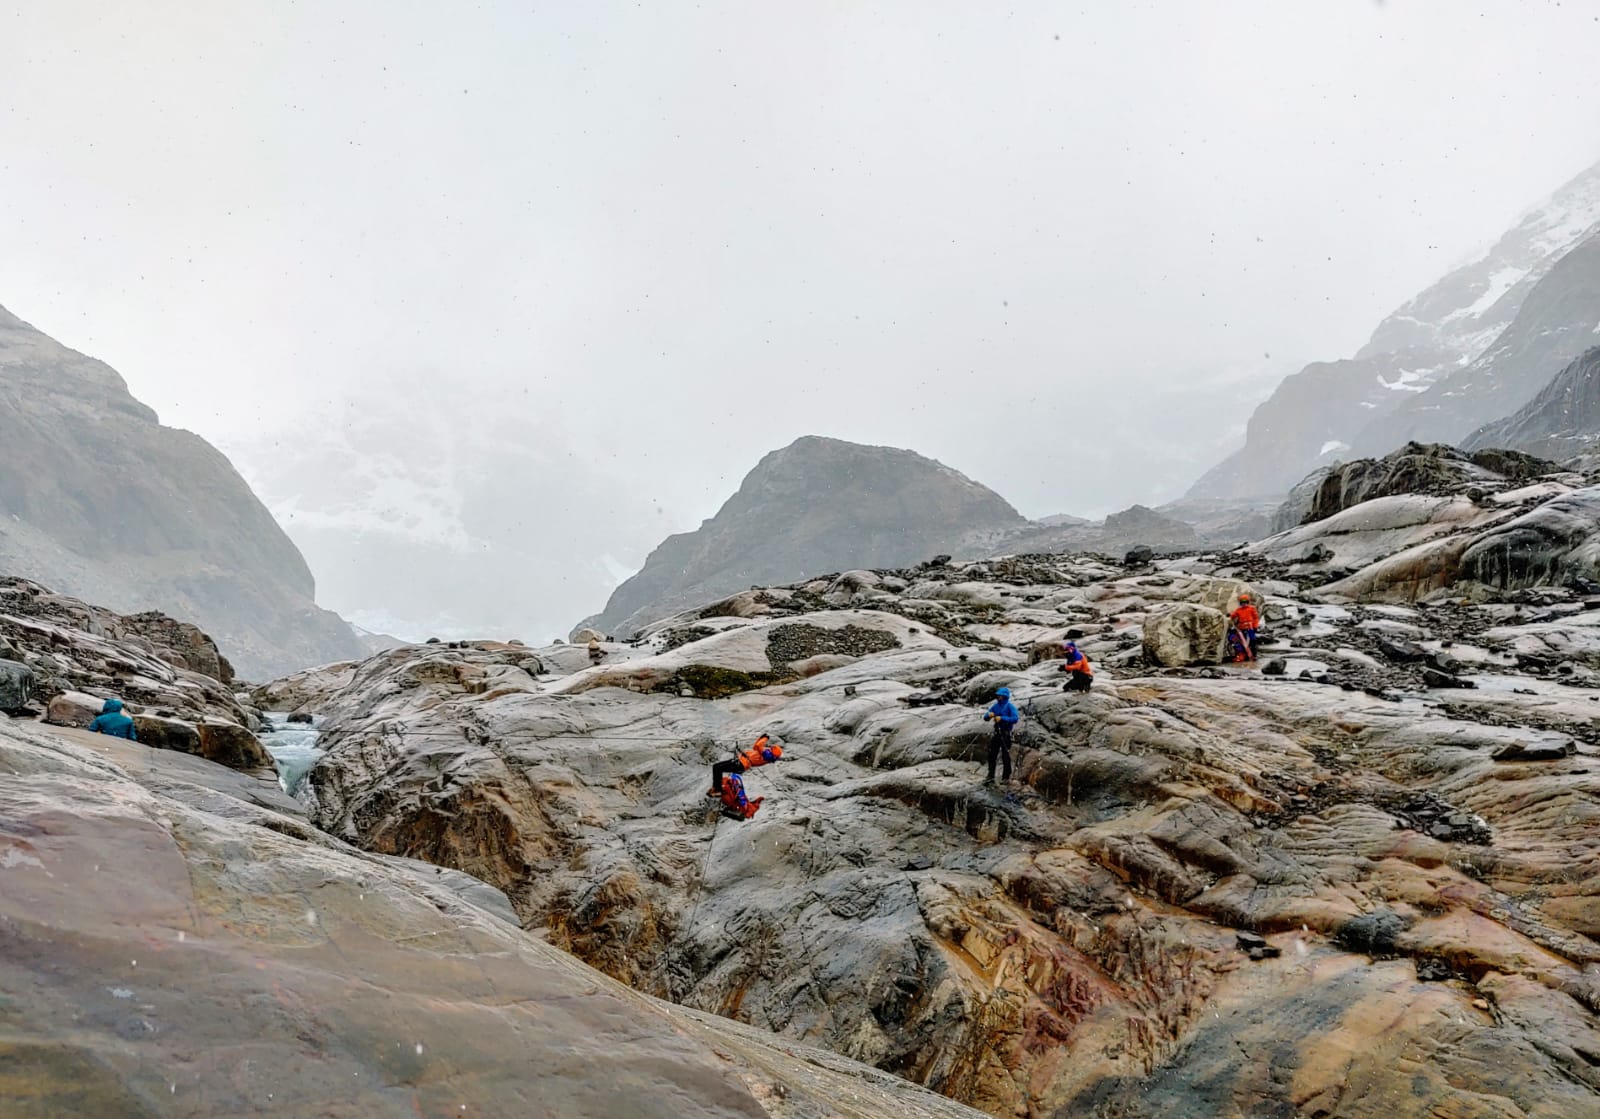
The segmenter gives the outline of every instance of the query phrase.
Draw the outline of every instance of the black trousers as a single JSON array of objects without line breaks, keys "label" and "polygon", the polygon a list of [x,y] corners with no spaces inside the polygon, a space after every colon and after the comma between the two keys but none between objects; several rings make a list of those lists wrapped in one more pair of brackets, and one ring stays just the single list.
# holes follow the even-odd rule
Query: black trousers
[{"label": "black trousers", "polygon": [[722,779],[724,775],[730,773],[741,774],[745,771],[745,767],[739,759],[735,758],[715,763],[712,768],[712,794],[720,794]]},{"label": "black trousers", "polygon": [[1093,678],[1087,674],[1078,672],[1070,672],[1063,689],[1065,691],[1086,691],[1090,690]]},{"label": "black trousers", "polygon": [[993,783],[997,759],[1003,759],[1003,779],[1008,782],[1011,778],[1012,764],[1010,749],[1012,738],[1012,724],[997,720],[994,724],[988,756],[988,781]]}]

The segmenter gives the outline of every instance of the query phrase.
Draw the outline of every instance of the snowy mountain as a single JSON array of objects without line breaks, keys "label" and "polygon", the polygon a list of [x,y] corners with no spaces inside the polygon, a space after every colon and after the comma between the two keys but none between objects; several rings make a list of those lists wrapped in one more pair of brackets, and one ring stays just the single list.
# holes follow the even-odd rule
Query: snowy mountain
[{"label": "snowy mountain", "polygon": [[543,641],[566,630],[572,617],[609,594],[665,532],[666,520],[644,492],[608,471],[602,446],[578,447],[574,436],[540,419],[524,399],[483,399],[414,377],[381,393],[357,390],[328,415],[293,431],[258,432],[227,444],[229,453],[317,572],[321,597],[362,628],[410,640],[493,635]]},{"label": "snowy mountain", "polygon": [[1447,275],[1381,321],[1367,344],[1350,359],[1313,364],[1289,378],[1251,415],[1244,447],[1203,476],[1190,491],[1190,498],[1219,499],[1281,494],[1311,470],[1336,460],[1363,442],[1363,432],[1373,430],[1372,440],[1385,437],[1379,424],[1393,413],[1415,410],[1414,399],[1481,358],[1513,322],[1528,296],[1552,268],[1590,233],[1600,228],[1600,164],[1595,164],[1528,213],[1483,254]]}]

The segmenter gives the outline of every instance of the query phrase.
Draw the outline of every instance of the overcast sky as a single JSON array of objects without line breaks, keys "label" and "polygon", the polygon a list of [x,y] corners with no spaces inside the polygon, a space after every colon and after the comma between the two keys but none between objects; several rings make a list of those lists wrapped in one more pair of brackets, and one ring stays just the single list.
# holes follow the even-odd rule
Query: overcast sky
[{"label": "overcast sky", "polygon": [[[975,3],[491,3],[0,0],[0,303],[64,341],[111,362],[164,418],[228,446],[252,432],[336,421],[347,399],[400,382],[526,420],[529,440],[560,436],[663,507],[671,529],[710,514],[761,454],[808,431],[916,448],[993,485],[1028,514],[1101,512],[1182,492],[1195,445],[1204,453],[1282,377],[1306,361],[1350,354],[1385,313],[1501,232],[1521,211],[1600,157],[1600,4],[1532,2]],[[1198,385],[1215,411],[1186,410]]]}]

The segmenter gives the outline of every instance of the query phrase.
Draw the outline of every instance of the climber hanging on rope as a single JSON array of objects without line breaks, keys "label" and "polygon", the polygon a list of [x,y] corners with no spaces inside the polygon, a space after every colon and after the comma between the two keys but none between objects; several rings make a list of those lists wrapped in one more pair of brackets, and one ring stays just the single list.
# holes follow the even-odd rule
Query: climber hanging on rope
[{"label": "climber hanging on rope", "polygon": [[783,747],[766,734],[762,734],[749,748],[731,759],[715,763],[712,768],[712,787],[705,793],[709,797],[720,797],[724,811],[744,820],[753,816],[763,798],[747,799],[742,779],[739,775],[757,767],[775,762],[783,756]]}]

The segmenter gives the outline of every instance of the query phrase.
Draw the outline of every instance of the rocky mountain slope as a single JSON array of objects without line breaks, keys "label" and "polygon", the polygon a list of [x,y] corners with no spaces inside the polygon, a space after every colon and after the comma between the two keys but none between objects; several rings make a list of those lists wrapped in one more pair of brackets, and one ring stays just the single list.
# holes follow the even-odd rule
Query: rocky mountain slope
[{"label": "rocky mountain slope", "polygon": [[[1600,1110],[1600,489],[1569,473],[1525,482],[1487,471],[1466,492],[1384,493],[1235,552],[1190,554],[1131,569],[1086,556],[1032,555],[837,576],[740,594],[656,623],[593,666],[581,647],[463,643],[394,650],[345,672],[286,681],[276,697],[327,715],[325,753],[311,773],[313,819],[358,846],[468,871],[505,890],[522,924],[635,988],[872,1063],[1000,1117],[1274,1115],[1347,1119],[1431,1115],[1567,1117]],[[787,744],[785,759],[747,776],[763,807],[750,822],[720,821],[704,797],[709,764],[765,731]],[[981,706],[1004,684],[1023,708],[1016,784],[983,789]],[[1219,666],[1226,611],[1246,586],[1265,598],[1268,641],[1262,666]],[[1070,635],[1099,669],[1092,693],[1062,693],[1056,650]]]},{"label": "rocky mountain slope", "polygon": [[358,851],[316,830],[287,796],[263,797],[250,778],[204,761],[101,736],[19,722],[0,715],[0,1109],[8,1119],[212,1117],[228,1115],[392,1117],[549,1115],[582,1119],[709,1117],[966,1119],[978,1113],[840,1057],[638,994],[517,929],[504,897],[463,874]]},{"label": "rocky mountain slope", "polygon": [[0,308],[0,571],[37,580],[70,594],[127,612],[153,609],[194,621],[214,636],[241,673],[260,679],[301,666],[351,656],[360,651],[347,625],[315,605],[313,580],[299,553],[225,458],[197,435],[161,426],[153,412],[130,395],[120,376],[107,365],[66,348]]},{"label": "rocky mountain slope", "polygon": [[1523,407],[1504,419],[1486,425],[1468,437],[1464,445],[1470,448],[1498,446],[1514,448],[1551,459],[1564,460],[1592,454],[1600,445],[1600,342],[1572,362]]},{"label": "rocky mountain slope", "polygon": [[[1516,403],[1465,421],[1454,412],[1453,389],[1430,390],[1482,357],[1509,327],[1538,283],[1600,223],[1600,167],[1598,163],[1558,190],[1551,198],[1528,213],[1483,255],[1446,276],[1381,322],[1366,345],[1350,359],[1315,363],[1287,379],[1250,417],[1245,446],[1199,479],[1188,496],[1210,499],[1281,495],[1305,474],[1354,448],[1361,454],[1384,454],[1410,439],[1454,441],[1484,422],[1506,414]],[[1471,383],[1498,384],[1513,397],[1529,377],[1528,395],[1560,369],[1561,359],[1541,369],[1526,345],[1483,370]],[[1393,412],[1409,417],[1390,426],[1383,422]],[[1438,411],[1438,421],[1417,418]]]},{"label": "rocky mountain slope", "polygon": [[604,630],[624,632],[689,605],[758,584],[784,582],[824,571],[863,566],[900,566],[940,553],[970,550],[974,540],[1025,525],[1025,519],[997,494],[956,471],[909,451],[808,436],[765,456],[716,515],[692,532],[670,536],[650,554],[642,570],[615,589],[603,612],[589,622]]}]

